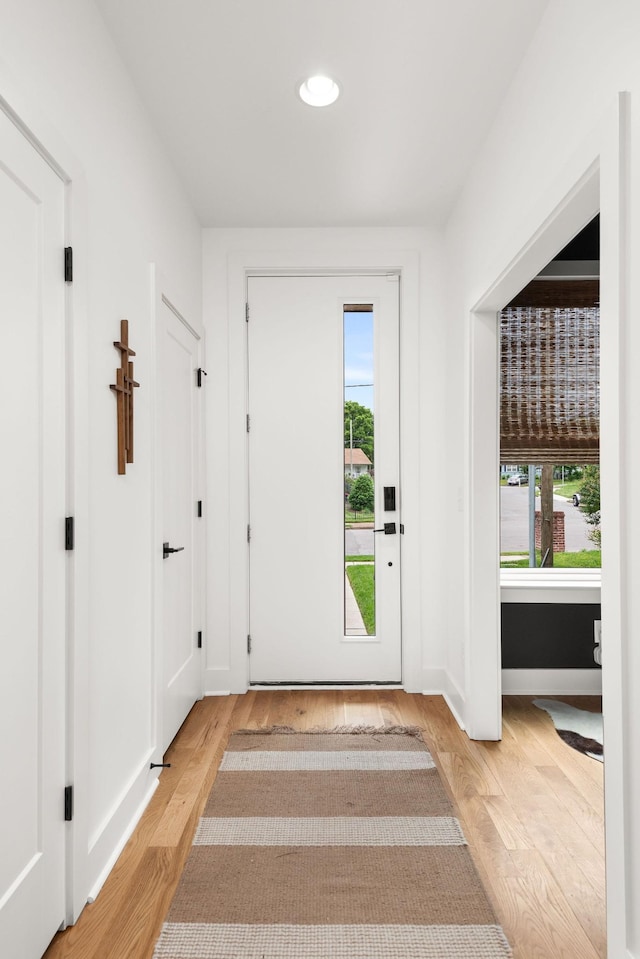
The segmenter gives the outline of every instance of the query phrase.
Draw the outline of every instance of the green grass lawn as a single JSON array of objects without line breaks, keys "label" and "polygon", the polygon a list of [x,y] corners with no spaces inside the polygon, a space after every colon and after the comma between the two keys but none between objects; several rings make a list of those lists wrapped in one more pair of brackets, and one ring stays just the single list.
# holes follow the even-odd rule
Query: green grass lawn
[{"label": "green grass lawn", "polygon": [[348,566],[346,571],[366,628],[368,635],[375,635],[375,594],[374,573],[375,567],[372,565]]},{"label": "green grass lawn", "polygon": [[584,483],[584,479],[581,478],[570,482],[562,483],[554,483],[554,494],[568,499],[572,498],[573,494],[579,491]]},{"label": "green grass lawn", "polygon": [[373,563],[375,559],[373,555],[361,555],[358,554],[354,555],[349,555],[345,556],[345,562]]},{"label": "green grass lawn", "polygon": [[[581,568],[601,568],[601,550],[583,550],[578,552],[554,553],[553,562],[553,567],[566,569]],[[501,568],[528,568],[528,559],[510,561],[508,558],[501,561]],[[539,551],[536,551],[536,560],[537,566],[539,566],[541,557]],[[526,551],[519,554],[513,554],[522,556]]]}]

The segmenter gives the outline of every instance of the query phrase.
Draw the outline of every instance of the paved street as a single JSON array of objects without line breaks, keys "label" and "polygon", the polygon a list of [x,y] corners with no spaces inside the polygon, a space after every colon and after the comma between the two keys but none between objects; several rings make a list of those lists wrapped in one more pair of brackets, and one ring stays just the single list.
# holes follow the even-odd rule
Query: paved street
[{"label": "paved street", "polygon": [[[528,526],[529,492],[528,487],[506,487],[500,487],[501,523],[501,549],[503,553],[520,551],[528,553]],[[576,552],[584,549],[589,550],[596,548],[587,535],[590,528],[580,509],[574,506],[564,498],[554,496],[554,510],[563,510],[565,514],[565,538],[566,552]],[[541,509],[539,496],[536,500],[536,510]]]},{"label": "paved street", "polygon": [[[500,493],[501,513],[501,552],[528,552],[528,487],[501,487]],[[563,510],[565,514],[565,536],[566,550],[572,552],[595,549],[595,546],[588,537],[589,527],[581,511],[563,498],[554,496],[554,510]],[[345,529],[345,555],[372,555],[374,550],[374,532],[370,529]],[[537,497],[536,508],[540,508],[540,501]]]},{"label": "paved street", "polygon": [[372,529],[350,529],[345,531],[345,555],[373,555],[374,549],[374,533]]}]

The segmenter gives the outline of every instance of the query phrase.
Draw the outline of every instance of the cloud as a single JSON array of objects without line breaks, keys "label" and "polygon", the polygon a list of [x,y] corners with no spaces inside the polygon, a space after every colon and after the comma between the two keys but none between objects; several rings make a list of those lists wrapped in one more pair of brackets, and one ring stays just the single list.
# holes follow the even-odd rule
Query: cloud
[{"label": "cloud", "polygon": [[345,383],[373,383],[373,353],[356,353],[346,358],[344,370],[344,379]]},{"label": "cloud", "polygon": [[363,364],[361,365],[352,365],[346,366],[344,372],[345,384],[369,384],[373,383],[373,370],[371,366]]}]

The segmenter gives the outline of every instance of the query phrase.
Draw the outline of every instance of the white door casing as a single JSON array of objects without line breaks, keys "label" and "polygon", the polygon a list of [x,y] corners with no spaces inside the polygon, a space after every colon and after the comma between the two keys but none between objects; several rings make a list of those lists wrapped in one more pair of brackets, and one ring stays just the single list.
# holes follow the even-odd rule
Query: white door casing
[{"label": "white door casing", "polygon": [[0,415],[3,467],[0,473],[0,509],[2,513],[2,573],[0,577],[1,642],[0,687],[0,764],[4,775],[0,796],[0,941],[5,959],[38,959],[65,918],[65,823],[64,818],[65,748],[66,597],[65,510],[65,295],[64,274],[65,184],[5,114],[0,111],[0,250],[2,277],[0,284],[0,322],[2,331],[3,371],[0,380]]},{"label": "white door casing", "polygon": [[[399,512],[383,513],[383,486],[395,486],[399,494],[399,276],[383,276],[251,276],[248,280],[250,319],[248,330],[250,435],[249,440],[250,566],[250,678],[252,683],[399,682],[401,677]],[[375,349],[376,523],[396,522],[397,535],[376,534],[376,637],[344,637],[343,403],[343,309],[348,302],[373,304]]]},{"label": "white door casing", "polygon": [[160,433],[162,480],[162,542],[157,545],[160,551],[165,543],[175,550],[162,560],[162,619],[160,745],[163,751],[169,745],[193,704],[201,695],[201,655],[197,643],[197,632],[203,628],[196,620],[198,601],[196,588],[198,563],[201,552],[202,522],[198,516],[199,456],[200,419],[197,374],[199,363],[200,336],[163,295],[158,305],[158,394],[161,412]]}]

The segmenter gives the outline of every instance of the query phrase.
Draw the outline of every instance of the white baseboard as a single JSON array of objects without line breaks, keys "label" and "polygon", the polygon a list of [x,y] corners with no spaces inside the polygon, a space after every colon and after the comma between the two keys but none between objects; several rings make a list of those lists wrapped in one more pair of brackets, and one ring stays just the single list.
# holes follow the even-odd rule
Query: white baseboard
[{"label": "white baseboard", "polygon": [[228,696],[232,694],[230,690],[226,689],[227,690],[206,690],[203,695],[203,697],[217,697]]},{"label": "white baseboard", "polygon": [[453,698],[448,694],[444,692],[444,698],[455,720],[462,731],[465,731],[465,726],[458,708],[458,697]]},{"label": "white baseboard", "polygon": [[157,776],[151,784],[146,794],[131,818],[120,838],[89,892],[87,899],[88,904],[93,903],[98,895],[126,844],[139,822],[151,799],[159,783]]},{"label": "white baseboard", "polygon": [[600,695],[602,691],[602,673],[600,669],[502,669],[502,691],[504,695]]}]

